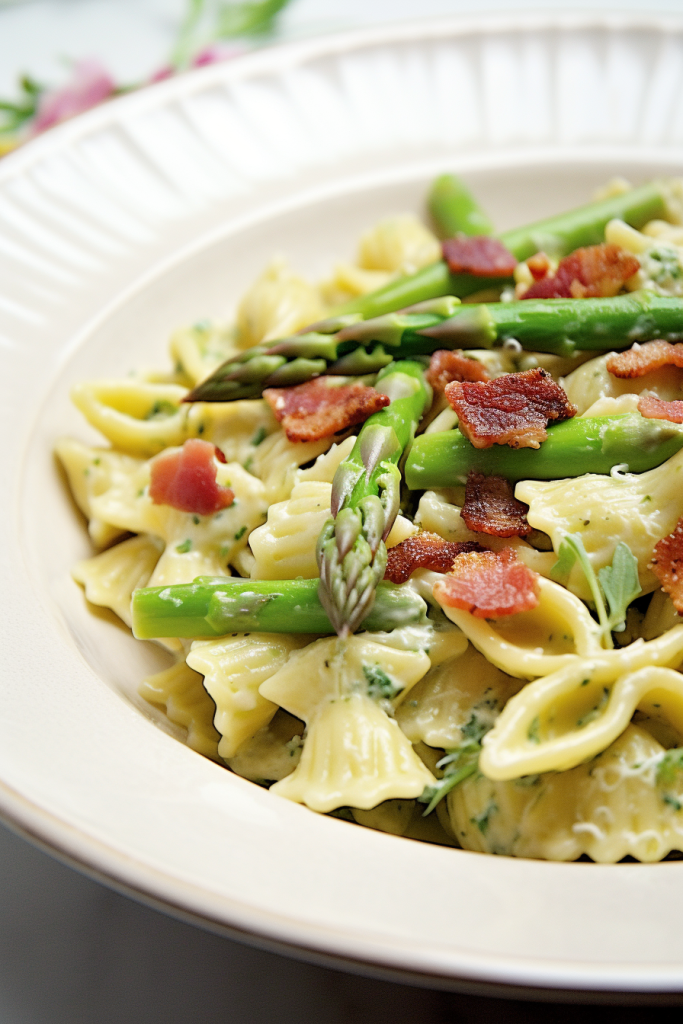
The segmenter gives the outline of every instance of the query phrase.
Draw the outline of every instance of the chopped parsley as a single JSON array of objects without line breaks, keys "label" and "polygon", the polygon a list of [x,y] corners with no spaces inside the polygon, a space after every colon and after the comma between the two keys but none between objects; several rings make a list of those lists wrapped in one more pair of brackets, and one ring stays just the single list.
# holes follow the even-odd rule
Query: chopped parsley
[{"label": "chopped parsley", "polygon": [[167,400],[156,400],[144,418],[148,421],[157,419],[166,418],[175,414],[178,410],[178,406]]},{"label": "chopped parsley", "polygon": [[234,540],[238,542],[247,531],[247,525],[242,525],[238,531],[234,535]]},{"label": "chopped parsley", "polygon": [[186,553],[190,551],[192,547],[192,540],[188,538],[180,544],[176,546],[176,552],[182,554]]},{"label": "chopped parsley", "polygon": [[381,699],[391,700],[401,691],[402,687],[396,685],[384,670],[378,664],[363,664],[362,668],[367,684],[367,693],[369,697],[376,700]]},{"label": "chopped parsley", "polygon": [[485,836],[489,828],[491,818],[499,809],[497,805],[494,801],[490,801],[485,810],[480,814],[475,816],[470,819],[471,824],[476,825],[483,836]]}]

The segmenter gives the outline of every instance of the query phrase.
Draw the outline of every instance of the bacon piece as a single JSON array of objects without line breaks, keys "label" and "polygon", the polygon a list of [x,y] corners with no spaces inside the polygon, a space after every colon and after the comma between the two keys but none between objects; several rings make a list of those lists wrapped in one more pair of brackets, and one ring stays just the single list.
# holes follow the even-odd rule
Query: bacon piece
[{"label": "bacon piece", "polygon": [[546,254],[542,251],[537,253],[526,261],[527,266],[534,280],[538,281],[546,277],[550,269],[550,262]]},{"label": "bacon piece", "polygon": [[415,569],[424,568],[437,572],[446,573],[451,569],[456,558],[463,553],[485,550],[475,541],[458,542],[446,541],[437,534],[429,532],[423,532],[406,539],[388,551],[387,564],[384,578],[395,583],[405,583]]},{"label": "bacon piece", "polygon": [[289,441],[294,442],[316,441],[363,422],[372,414],[390,404],[390,398],[357,381],[349,385],[334,386],[334,378],[322,376],[302,384],[290,387],[265,389],[263,395],[278,421],[282,424]]},{"label": "bacon piece", "polygon": [[495,444],[507,444],[513,448],[528,447],[537,448],[547,437],[546,426],[550,420],[558,421],[573,417],[577,410],[568,400],[566,393],[552,378],[550,374],[541,367],[517,373],[506,374],[486,383],[453,382],[446,387],[445,394],[459,418],[459,428],[476,448],[487,448]]},{"label": "bacon piece", "polygon": [[640,345],[636,344],[628,351],[610,354],[606,361],[606,368],[613,375],[622,379],[638,378],[668,365],[683,368],[683,343],[674,344],[663,340],[654,340]]},{"label": "bacon piece", "polygon": [[648,567],[659,579],[663,589],[671,598],[677,612],[683,615],[683,517],[678,522],[673,532],[658,542],[655,546],[651,562]]},{"label": "bacon piece", "polygon": [[456,381],[476,381],[487,382],[490,377],[484,365],[476,359],[466,357],[461,350],[438,350],[431,356],[429,369],[426,374],[427,381],[437,392],[443,392],[447,384]]},{"label": "bacon piece", "polygon": [[454,238],[445,240],[442,245],[443,256],[452,274],[463,273],[481,277],[508,277],[512,275],[517,264],[517,260],[499,240],[488,236],[466,236],[461,234]]},{"label": "bacon piece", "polygon": [[554,275],[543,277],[532,284],[522,297],[523,299],[542,298],[565,298],[608,297],[616,295],[628,279],[640,269],[639,261],[630,253],[611,243],[601,244],[578,249],[561,260]]},{"label": "bacon piece", "polygon": [[464,503],[461,510],[461,517],[470,530],[503,538],[528,536],[532,529],[527,520],[528,505],[515,498],[513,486],[506,478],[493,475],[488,476],[471,470],[467,479]]},{"label": "bacon piece", "polygon": [[210,515],[233,504],[235,495],[231,489],[217,484],[216,479],[217,472],[215,446],[203,440],[188,439],[181,449],[163,452],[152,461],[149,493],[153,503],[168,505],[180,511],[202,515]]},{"label": "bacon piece", "polygon": [[653,395],[643,395],[638,402],[638,410],[643,417],[664,420],[680,424],[683,423],[683,401],[678,400],[670,401],[664,401]]},{"label": "bacon piece", "polygon": [[507,548],[497,553],[489,551],[468,553],[459,557],[448,575],[435,583],[433,591],[435,599],[443,606],[463,609],[480,618],[496,618],[530,610],[537,606],[539,599],[538,575],[521,562],[513,549]]}]

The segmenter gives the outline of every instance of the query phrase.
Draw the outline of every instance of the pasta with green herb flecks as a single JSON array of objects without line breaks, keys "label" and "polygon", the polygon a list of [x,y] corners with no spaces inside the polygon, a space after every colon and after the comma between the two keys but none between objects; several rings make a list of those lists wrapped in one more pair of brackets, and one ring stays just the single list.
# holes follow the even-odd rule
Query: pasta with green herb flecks
[{"label": "pasta with green herb flecks", "polygon": [[218,310],[173,332],[169,368],[76,384],[72,401],[103,442],[64,438],[54,448],[95,550],[72,569],[86,602],[109,609],[139,637],[172,651],[176,663],[138,684],[150,716],[197,753],[279,797],[389,835],[497,855],[613,863],[628,856],[649,863],[683,851],[683,466],[683,182],[673,179],[611,189],[577,210],[489,238],[490,221],[464,183],[444,174],[427,196],[432,223],[398,212],[363,233],[354,263],[342,259],[320,284],[307,280],[282,259],[273,260],[242,297],[231,320]]}]

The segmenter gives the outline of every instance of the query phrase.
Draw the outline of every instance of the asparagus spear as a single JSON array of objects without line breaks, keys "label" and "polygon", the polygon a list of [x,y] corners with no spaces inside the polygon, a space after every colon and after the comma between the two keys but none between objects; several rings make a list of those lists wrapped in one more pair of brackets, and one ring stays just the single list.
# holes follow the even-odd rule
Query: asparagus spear
[{"label": "asparagus spear", "polygon": [[469,236],[493,234],[493,224],[481,208],[468,188],[459,178],[451,174],[440,175],[434,182],[428,194],[427,205],[438,235],[442,238],[450,238],[461,232]]},{"label": "asparagus spear", "polygon": [[[592,203],[533,224],[502,233],[498,237],[518,261],[524,260],[541,249],[556,257],[562,257],[580,246],[589,245],[603,241],[604,229],[609,220],[618,218],[638,229],[651,220],[658,218],[667,219],[669,215],[669,182],[665,179],[652,182],[618,196]],[[486,281],[467,275],[450,275],[445,263],[441,261],[423,269],[412,275],[391,282],[382,288],[353,300],[338,309],[338,313],[358,313],[367,318],[379,316],[405,306],[448,294],[465,297],[482,288],[482,284],[496,284],[493,280]]]},{"label": "asparagus spear", "polygon": [[[249,632],[330,634],[334,631],[318,597],[318,580],[254,581],[220,577],[199,577],[191,584],[139,589],[134,592],[132,603],[133,629],[136,638],[145,639],[171,636],[205,638],[221,636],[231,632]],[[426,614],[426,603],[412,590],[386,582],[378,586],[375,603],[361,624],[364,629],[384,631],[421,622]]]},{"label": "asparagus spear", "polygon": [[486,449],[477,449],[457,430],[419,436],[413,444],[405,466],[405,481],[410,490],[457,486],[465,482],[470,470],[486,474],[502,476],[514,481],[525,479],[548,480],[576,477],[587,473],[608,474],[614,465],[627,466],[629,472],[640,473],[658,466],[683,447],[683,425],[645,418],[636,412],[604,417],[576,417],[548,427],[548,437],[538,449],[523,448],[513,449],[506,445],[496,445]]},{"label": "asparagus spear", "polygon": [[[440,348],[486,348],[514,337],[524,348],[567,356],[575,351],[619,348],[660,337],[671,339],[683,337],[683,300],[644,291],[609,298],[536,300],[459,306],[456,297],[444,297],[369,320],[349,322],[347,317],[317,324],[317,330],[249,349],[227,362],[185,397],[185,401],[223,401],[260,396],[264,387],[300,383],[322,373],[358,375],[377,371],[391,360],[426,355]],[[334,333],[322,333],[331,326]]]},{"label": "asparagus spear", "polygon": [[321,531],[316,551],[320,575],[319,598],[336,632],[343,637],[355,631],[372,607],[378,585],[384,576],[387,555],[384,541],[390,531],[399,508],[401,476],[397,464],[431,400],[431,390],[425,382],[423,364],[411,361],[392,363],[380,376],[381,391],[391,397],[391,404],[369,418],[362,427],[351,453],[340,465],[333,480],[331,500],[332,515]]}]

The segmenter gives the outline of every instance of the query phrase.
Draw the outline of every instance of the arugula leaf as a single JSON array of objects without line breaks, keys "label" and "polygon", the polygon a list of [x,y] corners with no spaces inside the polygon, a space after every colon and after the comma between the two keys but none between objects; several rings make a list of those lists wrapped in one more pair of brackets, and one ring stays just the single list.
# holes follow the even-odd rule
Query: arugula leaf
[{"label": "arugula leaf", "polygon": [[637,560],[624,541],[617,544],[611,565],[602,568],[596,576],[580,534],[568,534],[564,538],[558,551],[558,560],[550,571],[551,577],[559,582],[565,583],[574,564],[578,561],[588,584],[605,641],[611,646],[611,631],[619,632],[624,630],[627,606],[642,592],[639,582]]},{"label": "arugula leaf", "polygon": [[580,534],[568,534],[563,539],[558,554],[558,560],[551,570],[551,576],[556,579],[562,575],[568,576],[569,572],[574,564],[578,560],[587,582],[594,602],[599,621],[605,635],[609,634],[609,622],[602,592],[598,579],[590,561]]},{"label": "arugula leaf", "polygon": [[474,741],[468,741],[457,748],[446,753],[444,757],[438,761],[436,767],[445,769],[443,777],[431,786],[427,786],[417,801],[428,804],[422,816],[428,816],[436,807],[439,802],[457,785],[475,773],[478,769],[479,754],[481,750],[481,743]]},{"label": "arugula leaf", "polygon": [[622,632],[625,628],[626,609],[630,604],[641,592],[638,574],[638,565],[637,560],[629,548],[624,542],[620,542],[615,551],[611,566],[602,568],[598,573],[598,577],[609,606],[611,629],[617,632]]}]

